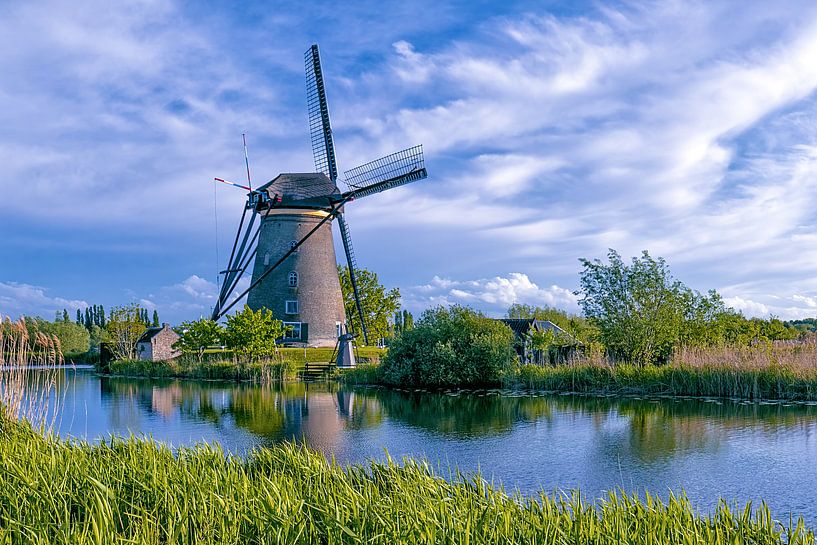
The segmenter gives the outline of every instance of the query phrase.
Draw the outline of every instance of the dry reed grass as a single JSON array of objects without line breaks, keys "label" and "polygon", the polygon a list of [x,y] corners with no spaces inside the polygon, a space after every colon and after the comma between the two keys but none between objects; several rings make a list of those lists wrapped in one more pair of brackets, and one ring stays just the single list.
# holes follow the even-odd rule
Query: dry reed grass
[{"label": "dry reed grass", "polygon": [[685,347],[677,350],[672,360],[672,365],[696,368],[709,368],[714,367],[741,370],[759,370],[782,367],[796,373],[805,373],[812,374],[817,372],[817,337],[808,337],[798,341],[778,341],[750,346],[735,346],[711,348],[705,348]]},{"label": "dry reed grass", "polygon": [[0,317],[0,415],[15,420],[26,420],[44,430],[52,430],[55,426],[58,414],[59,397],[57,393],[57,370],[49,367],[64,364],[64,359],[60,342],[57,337],[38,331],[31,331],[23,318],[13,322],[9,317]]}]

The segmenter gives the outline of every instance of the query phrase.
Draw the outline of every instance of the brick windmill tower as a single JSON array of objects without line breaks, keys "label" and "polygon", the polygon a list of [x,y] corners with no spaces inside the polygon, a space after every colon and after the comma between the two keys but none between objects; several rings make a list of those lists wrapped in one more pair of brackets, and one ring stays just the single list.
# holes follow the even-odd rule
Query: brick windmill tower
[{"label": "brick windmill tower", "polygon": [[[228,264],[212,318],[218,320],[247,293],[247,303],[252,309],[269,308],[276,319],[282,319],[290,328],[284,342],[304,343],[310,346],[333,346],[348,332],[333,241],[332,220],[337,220],[363,331],[351,333],[362,335],[365,344],[369,342],[356,280],[356,262],[348,226],[343,214],[345,208],[351,201],[426,178],[422,147],[416,146],[381,158],[345,172],[345,190],[338,187],[338,173],[318,45],[312,45],[305,53],[307,100],[311,141],[316,173],[283,173],[256,189],[219,179],[215,180],[246,189],[248,196]],[[252,278],[249,288],[236,295],[236,285],[252,262]]]}]

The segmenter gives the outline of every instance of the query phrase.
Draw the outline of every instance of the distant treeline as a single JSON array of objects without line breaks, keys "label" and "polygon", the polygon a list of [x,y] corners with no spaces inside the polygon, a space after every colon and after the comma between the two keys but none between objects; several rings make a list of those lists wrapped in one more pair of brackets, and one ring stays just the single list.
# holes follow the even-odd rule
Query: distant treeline
[{"label": "distant treeline", "polygon": [[[77,308],[75,316],[75,323],[86,328],[90,332],[94,326],[101,328],[105,328],[107,322],[111,316],[106,317],[104,306],[95,304],[85,308],[84,310]],[[148,313],[148,309],[139,308],[139,320],[147,326],[158,327],[160,324],[158,311],[154,310],[151,318]],[[55,318],[55,322],[70,322],[69,313],[67,309],[63,309],[61,313],[58,311]]]}]

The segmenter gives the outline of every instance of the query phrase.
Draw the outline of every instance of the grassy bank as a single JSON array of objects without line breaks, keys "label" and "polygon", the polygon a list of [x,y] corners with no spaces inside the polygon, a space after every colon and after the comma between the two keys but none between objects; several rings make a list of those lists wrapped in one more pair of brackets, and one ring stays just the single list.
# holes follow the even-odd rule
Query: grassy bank
[{"label": "grassy bank", "polygon": [[774,400],[807,401],[817,400],[817,372],[803,373],[796,369],[781,366],[758,369],[747,368],[741,369],[715,364],[703,366],[671,365],[656,367],[640,367],[627,365],[607,366],[588,364],[552,367],[522,366],[516,374],[509,377],[505,386],[510,387],[590,394],[657,395],[735,398],[751,400]]},{"label": "grassy bank", "polygon": [[[522,365],[505,376],[502,383],[490,384],[486,386],[606,395],[657,395],[736,398],[751,400],[817,401],[817,343],[779,343],[772,345],[738,348],[694,349],[679,350],[670,364],[659,366],[636,366],[624,364],[615,364],[603,359],[594,361],[578,360],[569,365],[553,366]],[[349,384],[378,384],[382,382],[377,366],[370,365],[344,372],[340,379]]]},{"label": "grassy bank", "polygon": [[97,446],[42,437],[25,424],[0,421],[0,543],[28,542],[57,544],[114,543],[150,544],[263,543],[548,543],[569,544],[600,543],[703,543],[814,544],[814,534],[800,523],[785,527],[773,521],[767,508],[731,510],[722,503],[711,516],[700,516],[684,498],[670,498],[666,504],[653,498],[640,499],[619,494],[594,504],[582,503],[577,496],[558,499],[545,494],[532,498],[506,494],[476,477],[444,481],[433,474],[425,464],[409,461],[402,465],[380,463],[344,468],[326,461],[322,455],[290,445],[257,451],[245,461],[226,456],[214,446],[173,451],[141,439],[115,440]]},{"label": "grassy bank", "polygon": [[[183,378],[213,380],[228,380],[262,382],[268,382],[294,379],[302,369],[310,363],[322,363],[330,361],[334,353],[333,348],[281,348],[277,359],[270,362],[241,363],[234,360],[232,351],[216,350],[207,351],[201,361],[194,355],[184,355],[173,360],[154,362],[137,360],[133,361],[123,360],[111,362],[104,367],[97,366],[102,373],[135,377],[158,378]],[[384,350],[374,347],[358,348],[358,356],[363,365],[373,365],[379,362]]]},{"label": "grassy bank", "polygon": [[121,360],[110,362],[106,367],[97,369],[107,374],[135,377],[156,378],[183,378],[207,380],[220,380],[247,381],[263,383],[292,379],[296,377],[297,369],[292,365],[287,363],[273,362],[239,364],[229,361],[212,358],[208,358],[201,362],[192,358],[182,357],[174,360],[157,362],[137,360]]}]

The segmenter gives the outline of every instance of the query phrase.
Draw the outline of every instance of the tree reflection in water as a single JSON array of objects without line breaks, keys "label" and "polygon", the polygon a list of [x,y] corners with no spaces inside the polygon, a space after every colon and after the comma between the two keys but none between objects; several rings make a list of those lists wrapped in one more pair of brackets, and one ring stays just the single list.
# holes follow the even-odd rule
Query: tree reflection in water
[{"label": "tree reflection in water", "polygon": [[248,431],[268,444],[285,440],[304,440],[315,448],[332,450],[346,431],[376,428],[388,420],[436,435],[468,440],[505,434],[524,423],[576,422],[588,418],[595,431],[595,445],[601,454],[610,453],[647,462],[665,459],[682,452],[718,450],[729,432],[747,429],[769,435],[785,430],[808,430],[814,427],[817,407],[755,404],[721,401],[555,396],[487,390],[468,392],[399,391],[375,388],[346,388],[333,383],[287,383],[268,386],[215,382],[102,378],[100,384],[103,397],[108,398],[112,423],[130,426],[138,420],[136,412],[146,412],[169,422],[174,420],[204,422],[220,427],[233,425]]}]

